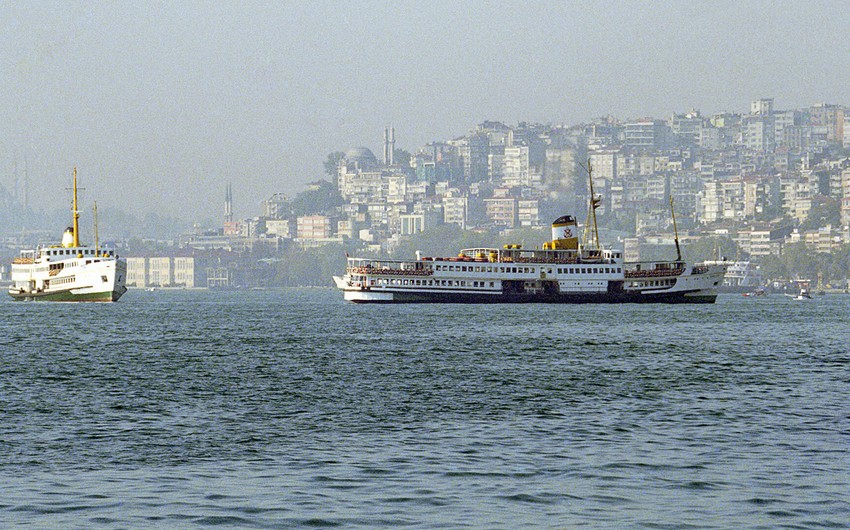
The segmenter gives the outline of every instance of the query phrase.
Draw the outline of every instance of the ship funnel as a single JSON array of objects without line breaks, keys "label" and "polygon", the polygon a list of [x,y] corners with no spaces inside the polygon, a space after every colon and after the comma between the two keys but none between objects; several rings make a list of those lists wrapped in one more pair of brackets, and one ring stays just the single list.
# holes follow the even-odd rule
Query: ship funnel
[{"label": "ship funnel", "polygon": [[65,229],[62,237],[61,244],[63,248],[70,248],[74,246],[74,233],[73,228],[69,227]]},{"label": "ship funnel", "polygon": [[578,249],[578,232],[576,219],[572,216],[566,215],[560,217],[553,222],[552,227],[552,240],[550,244],[552,249]]}]

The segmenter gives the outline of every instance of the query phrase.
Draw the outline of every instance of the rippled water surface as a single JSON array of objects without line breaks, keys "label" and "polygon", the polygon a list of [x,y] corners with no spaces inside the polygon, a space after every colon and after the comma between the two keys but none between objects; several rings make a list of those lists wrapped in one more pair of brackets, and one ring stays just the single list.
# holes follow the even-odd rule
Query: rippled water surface
[{"label": "rippled water surface", "polygon": [[116,305],[0,302],[0,527],[67,528],[221,527],[262,528],[332,527],[485,528],[846,528],[850,518],[850,296],[830,295],[799,303],[778,295],[752,300],[724,294],[714,306],[622,306],[484,305],[359,306],[345,303],[332,290],[285,290],[255,292],[131,291]]}]

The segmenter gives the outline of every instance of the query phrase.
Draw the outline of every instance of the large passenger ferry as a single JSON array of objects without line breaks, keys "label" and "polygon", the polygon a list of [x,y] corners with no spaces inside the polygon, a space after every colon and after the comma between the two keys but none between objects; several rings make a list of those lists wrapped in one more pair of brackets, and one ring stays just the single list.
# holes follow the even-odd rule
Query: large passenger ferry
[{"label": "large passenger ferry", "polygon": [[446,258],[419,257],[409,261],[348,257],[345,276],[333,278],[347,301],[369,303],[428,302],[477,303],[559,302],[564,303],[713,303],[726,269],[724,264],[692,265],[681,260],[642,262],[625,262],[621,251],[606,249],[582,249],[574,235],[577,224],[573,216],[562,216],[552,224],[553,240],[544,244],[543,250],[524,250],[518,245],[509,245],[504,248],[475,248],[462,250],[458,256]]},{"label": "large passenger ferry", "polygon": [[126,260],[118,257],[112,252],[100,248],[97,238],[94,246],[80,244],[79,213],[77,207],[77,177],[75,168],[73,180],[73,226],[66,229],[60,245],[40,246],[35,249],[21,251],[19,257],[13,259],[11,270],[12,284],[7,292],[16,300],[71,301],[106,302],[117,301],[126,291]]},{"label": "large passenger ferry", "polygon": [[345,300],[360,303],[410,303],[433,302],[456,303],[510,303],[533,302],[576,303],[714,303],[727,266],[724,262],[689,264],[682,259],[676,234],[677,259],[665,261],[625,262],[622,251],[600,247],[595,212],[600,200],[594,196],[591,177],[590,185],[591,197],[584,241],[579,243],[577,220],[571,215],[560,216],[552,225],[552,239],[544,243],[542,249],[527,250],[518,245],[507,245],[503,248],[473,248],[461,250],[457,256],[444,258],[418,256],[413,260],[392,260],[348,257],[345,275],[334,277],[335,285],[343,291]]}]

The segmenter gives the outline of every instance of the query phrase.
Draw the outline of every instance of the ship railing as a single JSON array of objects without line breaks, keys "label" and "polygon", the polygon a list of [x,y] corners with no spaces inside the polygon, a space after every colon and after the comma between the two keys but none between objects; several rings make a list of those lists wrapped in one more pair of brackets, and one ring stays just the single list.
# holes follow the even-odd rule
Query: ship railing
[{"label": "ship railing", "polygon": [[625,278],[663,277],[679,276],[685,272],[685,264],[682,262],[665,262],[661,263],[655,262],[628,263],[624,268],[624,274]]},{"label": "ship railing", "polygon": [[[704,274],[712,272],[719,272],[722,274],[727,274],[729,270],[730,262],[707,261],[695,264],[692,270],[692,274]],[[737,279],[743,280],[746,276],[742,276]],[[727,275],[728,279],[731,275]]]},{"label": "ship railing", "polygon": [[432,274],[431,266],[421,261],[411,261],[380,259],[356,258],[349,258],[347,263],[346,272],[351,275],[378,275],[423,276]]},{"label": "ship railing", "polygon": [[610,256],[599,251],[581,252],[573,249],[569,250],[548,250],[512,248],[501,249],[495,248],[473,248],[469,249],[463,249],[457,257],[447,258],[422,258],[427,260],[446,261],[466,261],[500,263],[541,263],[554,264],[601,263],[614,262]]},{"label": "ship railing", "polygon": [[388,275],[411,276],[429,276],[433,274],[433,271],[429,269],[405,269],[385,267],[375,267],[364,266],[360,267],[348,267],[346,271],[350,274],[359,275]]},{"label": "ship railing", "polygon": [[624,276],[627,278],[662,277],[678,276],[683,274],[684,270],[682,269],[653,269],[649,270],[630,270],[624,271]]}]

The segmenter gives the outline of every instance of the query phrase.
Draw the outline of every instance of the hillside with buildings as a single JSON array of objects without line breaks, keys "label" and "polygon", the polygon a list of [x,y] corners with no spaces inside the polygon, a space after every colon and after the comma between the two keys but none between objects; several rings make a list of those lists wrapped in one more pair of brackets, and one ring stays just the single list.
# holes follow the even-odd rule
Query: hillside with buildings
[{"label": "hillside with buildings", "polygon": [[[385,129],[381,156],[362,146],[330,154],[325,164],[327,175],[294,197],[276,193],[262,202],[256,216],[242,220],[233,217],[231,188],[225,189],[224,218],[221,227],[199,227],[170,244],[144,250],[127,248],[131,286],[238,287],[305,284],[330,285],[330,274],[342,270],[345,252],[391,256],[428,242],[428,234],[441,234],[445,245],[477,235],[492,241],[510,240],[520,229],[544,241],[549,223],[561,213],[572,213],[583,219],[588,201],[587,163],[592,166],[595,192],[601,197],[600,224],[620,235],[618,244],[633,258],[654,253],[653,247],[669,245],[673,239],[669,197],[673,199],[682,239],[701,258],[711,258],[710,248],[732,259],[751,259],[784,281],[815,274],[823,286],[846,288],[850,214],[850,115],[842,105],[820,104],[793,110],[777,110],[772,99],[753,100],[748,113],[721,112],[708,115],[695,111],[658,118],[625,120],[609,117],[574,126],[525,123],[482,122],[461,136],[431,143],[408,151],[397,148],[394,128]],[[819,271],[817,263],[832,263]]]}]

